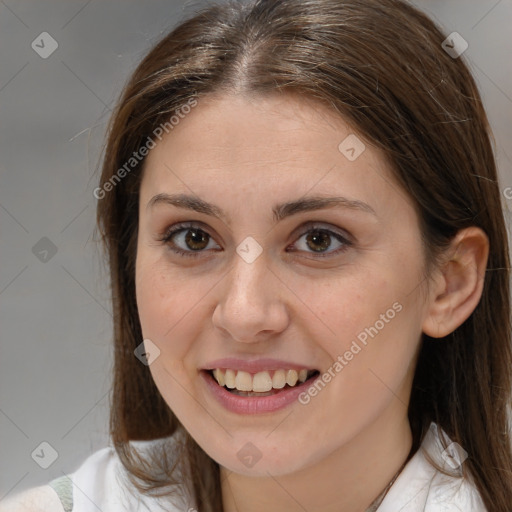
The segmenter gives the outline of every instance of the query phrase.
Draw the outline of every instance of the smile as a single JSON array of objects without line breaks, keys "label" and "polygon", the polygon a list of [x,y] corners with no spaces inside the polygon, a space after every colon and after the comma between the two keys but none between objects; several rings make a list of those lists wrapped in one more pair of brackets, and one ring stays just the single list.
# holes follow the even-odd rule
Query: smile
[{"label": "smile", "polygon": [[301,370],[289,369],[267,370],[258,372],[254,374],[241,370],[215,368],[217,369],[211,370],[211,374],[218,384],[226,388],[231,392],[240,396],[268,396],[273,394],[272,390],[280,390],[286,387],[291,388],[299,385],[318,373],[318,370],[299,369]]},{"label": "smile", "polygon": [[318,370],[304,368],[294,364],[295,368],[287,368],[287,364],[283,361],[269,360],[261,360],[254,362],[231,359],[219,360],[199,372],[207,397],[207,402],[211,402],[209,396],[224,409],[232,413],[244,415],[270,413],[283,409],[298,401],[299,395],[311,386],[320,375]]}]

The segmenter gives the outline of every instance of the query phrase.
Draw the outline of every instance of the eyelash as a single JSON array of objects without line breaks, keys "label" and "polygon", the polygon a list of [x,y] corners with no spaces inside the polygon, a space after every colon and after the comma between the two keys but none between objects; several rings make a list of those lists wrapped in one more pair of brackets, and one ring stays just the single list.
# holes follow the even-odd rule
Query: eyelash
[{"label": "eyelash", "polygon": [[[186,251],[170,244],[172,237],[176,234],[183,231],[194,229],[204,232],[212,239],[211,235],[199,225],[192,223],[179,223],[168,230],[157,240],[168,245],[170,250],[181,256],[188,257],[199,257],[205,250],[193,251]],[[333,237],[343,244],[343,246],[332,252],[324,253],[316,253],[316,258],[326,258],[343,252],[353,245],[353,243],[340,234],[331,230],[322,227],[314,223],[311,223],[306,231],[302,232],[298,238],[299,239],[305,235],[313,231],[318,231]]]}]

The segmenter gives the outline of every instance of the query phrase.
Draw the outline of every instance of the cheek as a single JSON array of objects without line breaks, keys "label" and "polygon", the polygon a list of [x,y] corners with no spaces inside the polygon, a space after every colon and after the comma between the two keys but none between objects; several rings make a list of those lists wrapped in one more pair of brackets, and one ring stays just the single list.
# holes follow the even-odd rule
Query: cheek
[{"label": "cheek", "polygon": [[189,377],[183,362],[192,345],[193,333],[184,334],[183,328],[197,300],[185,282],[180,281],[179,277],[169,271],[169,265],[165,266],[161,260],[151,260],[150,255],[143,252],[138,254],[136,266],[136,297],[139,316],[143,337],[150,340],[159,348],[160,354],[151,364],[149,368],[153,379],[163,398],[173,410],[186,411],[190,408],[189,397],[183,390],[190,388]]},{"label": "cheek", "polygon": [[396,282],[381,273],[372,272],[370,268],[362,272],[358,272],[339,280],[335,280],[316,290],[310,287],[302,287],[301,299],[315,314],[316,318],[310,328],[314,327],[319,340],[323,340],[326,349],[333,359],[350,348],[351,343],[362,332],[361,338],[364,342],[364,329],[379,322],[378,327],[381,327],[380,315],[390,310],[388,316],[394,316],[395,312],[392,308],[393,303],[397,301],[398,294]]},{"label": "cheek", "polygon": [[[159,261],[152,261],[143,254],[137,258],[136,271],[136,297],[138,310],[143,336],[150,339],[159,346],[161,351],[181,352],[183,343],[172,334],[176,325],[180,323],[192,309],[194,304],[194,292],[183,282]],[[173,343],[168,342],[173,339]]]},{"label": "cheek", "polygon": [[138,255],[136,266],[136,294],[137,306],[141,325],[144,338],[156,339],[160,337],[158,334],[162,327],[165,318],[162,313],[166,306],[164,297],[161,292],[161,283],[162,277],[157,270],[156,266],[146,261],[143,256]]},{"label": "cheek", "polygon": [[195,274],[189,270],[175,268],[166,260],[165,255],[153,256],[151,252],[142,250],[136,264],[136,296],[139,315],[143,336],[152,340],[159,348],[165,360],[171,364],[175,364],[184,359],[188,352],[194,348],[194,341],[200,337],[201,331],[207,328],[213,312],[208,301],[209,295],[213,290],[219,277],[204,272]]},{"label": "cheek", "polygon": [[332,361],[342,362],[335,367],[331,366],[331,372],[342,377],[335,379],[346,389],[357,388],[351,394],[360,398],[366,388],[370,396],[380,387],[396,388],[409,371],[421,333],[421,310],[419,299],[419,287],[412,293],[408,284],[418,278],[418,265],[402,262],[401,268],[398,264],[376,266],[374,270],[368,268],[323,288],[320,295],[311,292],[303,297],[304,302],[315,305],[314,309],[318,313],[316,322],[309,325],[311,332],[329,355]]}]

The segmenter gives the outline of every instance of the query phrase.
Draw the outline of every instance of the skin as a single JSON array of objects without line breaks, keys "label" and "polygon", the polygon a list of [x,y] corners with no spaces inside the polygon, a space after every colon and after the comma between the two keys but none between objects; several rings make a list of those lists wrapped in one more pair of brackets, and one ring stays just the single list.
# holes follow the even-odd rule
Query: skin
[{"label": "skin", "polygon": [[[438,338],[451,332],[471,314],[480,297],[488,247],[486,235],[474,227],[458,233],[441,266],[425,279],[425,260],[414,203],[397,184],[382,154],[365,141],[366,149],[355,161],[349,161],[337,147],[353,130],[337,115],[324,107],[293,96],[257,98],[224,95],[204,99],[148,154],[140,191],[139,228],[136,269],[137,302],[143,334],[161,350],[149,369],[163,398],[197,442],[220,466],[225,512],[280,511],[362,512],[378,496],[406,460],[412,443],[407,408],[422,331]],[[358,334],[374,324],[397,302],[403,307],[306,406],[296,402],[278,412],[247,416],[228,412],[212,398],[197,372],[209,362],[220,357],[271,357],[326,371],[348,350]],[[341,207],[299,213],[274,223],[271,210],[275,204],[310,196],[341,196],[366,203],[375,213]],[[196,222],[210,237],[197,258],[177,255],[159,238],[178,222]],[[226,220],[164,204],[147,207],[150,198],[162,192],[194,194],[226,211]],[[328,237],[327,257],[319,258],[314,241],[307,243],[310,220],[321,228],[346,235],[352,243],[343,246],[334,236]],[[248,235],[254,238],[264,251],[253,263],[247,263],[235,250]],[[262,458],[250,469],[239,460],[236,453],[249,442],[256,447]],[[173,237],[178,248],[194,252],[185,241],[186,231]]]}]

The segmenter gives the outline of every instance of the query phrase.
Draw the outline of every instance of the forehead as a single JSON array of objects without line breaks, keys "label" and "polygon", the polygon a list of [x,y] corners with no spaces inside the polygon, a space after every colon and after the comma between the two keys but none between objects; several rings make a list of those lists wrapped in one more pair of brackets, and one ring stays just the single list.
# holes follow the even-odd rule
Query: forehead
[{"label": "forehead", "polygon": [[[336,139],[351,131],[339,115],[335,115],[323,105],[306,100],[301,100],[295,96],[279,96],[273,95],[268,97],[214,96],[202,98],[198,101],[198,105],[182,118],[163,139],[149,157],[150,160],[167,149],[178,148],[189,151],[188,156],[195,161],[214,158],[220,163],[226,164],[235,159],[239,162],[247,161],[253,164],[266,163],[268,157],[273,159],[284,158],[293,161],[304,160],[308,151],[332,152],[337,149]],[[334,140],[330,138],[328,132],[336,132]]]},{"label": "forehead", "polygon": [[195,194],[205,199],[215,196],[216,201],[255,201],[261,204],[268,199],[274,203],[286,197],[294,199],[305,194],[338,195],[380,206],[393,204],[394,196],[400,196],[404,202],[411,203],[396,182],[382,154],[362,139],[340,116],[323,105],[291,96],[256,98],[233,96],[204,98],[167,133],[146,158],[140,198],[147,203],[152,196],[163,192]]}]

